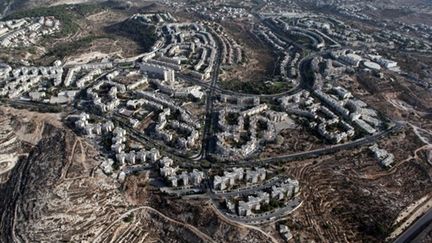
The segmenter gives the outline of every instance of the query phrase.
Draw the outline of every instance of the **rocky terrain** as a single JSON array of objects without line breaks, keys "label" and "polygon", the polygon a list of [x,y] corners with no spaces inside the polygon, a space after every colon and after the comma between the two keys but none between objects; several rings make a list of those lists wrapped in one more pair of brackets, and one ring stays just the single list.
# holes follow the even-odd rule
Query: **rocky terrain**
[{"label": "rocky terrain", "polygon": [[[387,47],[387,41],[395,36],[378,36],[385,28],[374,21],[395,22],[388,29],[399,33],[398,23],[415,23],[432,14],[427,8],[417,12],[412,9],[427,5],[427,1],[397,1],[400,7],[392,7],[390,1],[380,3],[345,0],[295,1],[288,8],[276,1],[167,1],[163,4],[156,1],[111,1],[63,0],[7,0],[0,8],[12,18],[46,14],[63,22],[58,33],[34,41],[34,46],[0,49],[0,87],[4,94],[0,100],[0,242],[284,242],[287,236],[279,232],[281,225],[289,228],[294,242],[390,242],[399,236],[421,215],[432,207],[432,116],[431,47],[427,53],[419,43],[408,38],[413,31],[400,35],[406,46]],[[282,23],[298,28],[321,28],[327,20],[332,33],[343,45],[336,47],[326,38],[324,44],[328,52],[313,43],[317,35],[304,39],[284,30]],[[23,82],[13,77],[32,72],[43,74],[48,67],[59,72],[54,78],[27,86],[28,90],[20,91]],[[285,190],[276,201],[278,181],[294,178],[297,186],[289,191],[299,204],[289,204],[293,200]],[[188,76],[200,60],[216,70],[208,73],[209,77],[196,79]],[[177,38],[165,37],[164,32],[184,32],[182,50],[167,54],[168,47],[177,44]],[[150,61],[187,71],[164,70],[160,78],[150,68]],[[208,42],[213,35],[218,38],[214,44],[198,44],[224,58],[195,51],[195,43]],[[372,144],[393,157],[390,167],[370,148]],[[399,64],[401,70],[395,71],[377,63],[384,60],[375,53]],[[268,202],[258,202],[259,209],[249,207],[239,213],[246,203],[261,198],[271,193]],[[356,122],[367,117],[377,130],[369,132]],[[243,5],[249,16],[235,20],[236,4]],[[181,98],[177,90],[189,88],[196,83],[199,89]],[[236,65],[220,64],[223,60],[244,55]],[[196,134],[193,147],[181,141],[190,134]],[[419,239],[428,242],[432,232],[429,226]],[[327,136],[329,132],[347,136],[338,142]],[[295,72],[291,78],[279,83],[279,78],[287,77],[286,66]],[[370,9],[372,3],[379,7],[366,13],[371,20],[357,14]],[[289,16],[265,17],[270,13],[279,14],[279,7]],[[148,58],[146,52],[159,48],[158,56]],[[149,21],[145,28],[127,21]],[[228,50],[220,47],[233,42],[230,38],[239,42]],[[258,177],[260,166],[265,168],[265,180]],[[252,147],[250,156],[236,156]],[[61,5],[87,2],[96,3],[87,5]],[[261,139],[272,133],[275,139]],[[239,169],[242,175],[232,179]],[[375,69],[368,69],[374,59]],[[409,11],[400,9],[411,4]],[[326,15],[338,17],[329,21]],[[352,41],[342,40],[351,35]],[[62,84],[54,85],[58,78]]]},{"label": "rocky terrain", "polygon": [[13,116],[10,109],[2,107],[4,119],[13,124],[13,128],[25,145],[20,146],[23,150],[27,150],[29,156],[21,158],[11,172],[9,177],[0,186],[1,199],[0,242],[147,242],[151,241],[174,242],[210,242],[228,240],[236,243],[246,238],[250,242],[262,242],[268,240],[268,236],[258,229],[244,226],[220,218],[206,201],[200,200],[190,204],[175,198],[161,198],[158,191],[148,186],[145,179],[138,176],[130,178],[122,187],[113,179],[101,173],[97,168],[100,162],[98,153],[92,146],[69,130],[59,125],[51,115],[31,112],[19,112],[13,109]]}]

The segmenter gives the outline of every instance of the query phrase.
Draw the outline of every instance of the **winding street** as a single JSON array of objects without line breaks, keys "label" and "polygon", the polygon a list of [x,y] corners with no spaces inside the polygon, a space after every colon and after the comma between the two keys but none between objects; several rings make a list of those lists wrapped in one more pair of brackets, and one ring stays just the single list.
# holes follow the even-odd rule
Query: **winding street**
[{"label": "winding street", "polygon": [[426,229],[432,222],[432,209],[429,209],[427,212],[406,230],[393,242],[396,243],[406,243],[413,242],[413,241],[418,235],[422,233],[422,231]]},{"label": "winding street", "polygon": [[224,221],[232,225],[237,226],[243,228],[251,229],[259,232],[267,237],[270,241],[274,243],[278,243],[279,241],[274,238],[273,236],[268,233],[264,232],[261,228],[250,225],[236,221],[233,220],[229,218],[224,214],[218,210],[216,206],[211,202],[210,204],[216,214]]}]

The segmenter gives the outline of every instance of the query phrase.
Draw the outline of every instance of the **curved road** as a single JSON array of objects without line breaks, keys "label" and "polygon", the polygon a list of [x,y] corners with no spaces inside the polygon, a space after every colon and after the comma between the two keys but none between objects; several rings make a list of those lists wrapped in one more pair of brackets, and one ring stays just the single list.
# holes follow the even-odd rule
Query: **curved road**
[{"label": "curved road", "polygon": [[300,152],[292,154],[276,156],[271,158],[263,159],[253,159],[240,161],[236,161],[235,164],[226,164],[226,167],[245,166],[255,166],[278,162],[283,161],[289,161],[309,158],[316,157],[327,154],[336,152],[345,149],[350,149],[364,145],[374,143],[379,139],[388,135],[391,133],[396,132],[403,128],[405,124],[402,122],[396,122],[396,125],[391,128],[387,130],[374,135],[362,138],[348,143],[336,145],[329,147],[308,151]]},{"label": "curved road", "polygon": [[394,241],[394,243],[406,243],[413,242],[417,236],[421,234],[424,230],[426,230],[428,226],[432,224],[432,209],[429,209],[424,215],[417,220]]},{"label": "curved road", "polygon": [[174,224],[177,224],[182,226],[190,230],[205,242],[215,242],[214,240],[194,226],[187,223],[181,222],[171,218],[165,215],[159,211],[149,206],[143,206],[135,208],[129,210],[125,212],[121,215],[107,227],[102,231],[91,241],[96,242],[103,236],[104,232],[105,233],[111,229],[114,225],[122,220],[126,217],[130,215],[131,213],[142,210],[147,210],[157,214],[166,220]]}]

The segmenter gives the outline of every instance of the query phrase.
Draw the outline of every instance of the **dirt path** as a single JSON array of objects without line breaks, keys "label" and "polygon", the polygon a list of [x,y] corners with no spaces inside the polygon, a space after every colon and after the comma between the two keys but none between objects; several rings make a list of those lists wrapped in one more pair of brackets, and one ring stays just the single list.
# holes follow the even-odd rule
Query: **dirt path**
[{"label": "dirt path", "polygon": [[369,180],[377,180],[381,178],[382,177],[391,175],[397,172],[399,167],[404,164],[410,161],[420,159],[418,155],[419,152],[424,150],[428,151],[432,150],[432,144],[428,144],[418,148],[414,151],[414,157],[413,155],[409,155],[406,159],[398,163],[387,171],[382,173],[371,175],[359,176],[359,178]]},{"label": "dirt path", "polygon": [[234,221],[231,220],[224,215],[211,203],[210,203],[213,210],[223,221],[233,226],[239,227],[240,228],[244,228],[251,229],[257,231],[261,233],[271,240],[271,242],[277,243],[280,242],[273,237],[273,236],[268,233],[264,232],[263,230],[258,227],[245,224]]},{"label": "dirt path", "polygon": [[213,242],[215,243],[215,241],[207,235],[202,232],[194,226],[189,224],[184,223],[173,219],[165,215],[159,211],[151,207],[147,206],[140,206],[142,207],[135,208],[127,211],[121,215],[114,221],[103,231],[92,240],[92,242],[96,242],[99,241],[101,236],[109,230],[117,223],[119,222],[132,213],[137,211],[144,210],[150,211],[157,214],[164,219],[174,224],[180,225],[190,230],[194,233],[205,242]]}]

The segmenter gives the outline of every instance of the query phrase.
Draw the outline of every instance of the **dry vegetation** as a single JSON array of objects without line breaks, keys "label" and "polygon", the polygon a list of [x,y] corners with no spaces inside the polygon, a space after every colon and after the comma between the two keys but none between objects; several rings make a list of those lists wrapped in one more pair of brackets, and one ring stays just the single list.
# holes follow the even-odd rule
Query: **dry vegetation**
[{"label": "dry vegetation", "polygon": [[[371,242],[382,242],[387,235],[393,230],[393,223],[400,212],[410,204],[431,192],[428,186],[430,182],[432,173],[430,166],[413,154],[407,154],[406,151],[413,151],[423,145],[410,129],[403,131],[394,138],[381,141],[380,146],[395,154],[397,162],[393,169],[387,170],[380,167],[378,163],[365,148],[350,151],[340,152],[330,157],[296,163],[291,163],[285,167],[286,173],[293,176],[304,182],[302,189],[302,196],[305,200],[302,208],[294,214],[294,218],[289,220],[291,226],[297,233],[296,238],[306,240],[314,240],[320,242],[326,241]],[[407,142],[395,144],[394,139]]]}]

